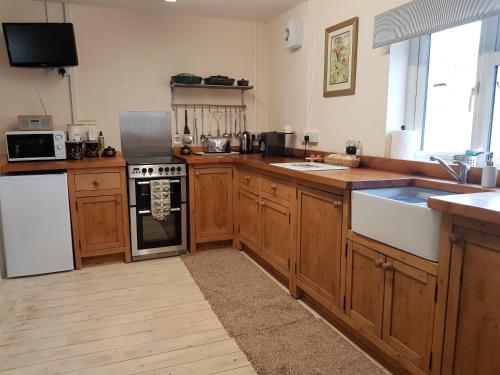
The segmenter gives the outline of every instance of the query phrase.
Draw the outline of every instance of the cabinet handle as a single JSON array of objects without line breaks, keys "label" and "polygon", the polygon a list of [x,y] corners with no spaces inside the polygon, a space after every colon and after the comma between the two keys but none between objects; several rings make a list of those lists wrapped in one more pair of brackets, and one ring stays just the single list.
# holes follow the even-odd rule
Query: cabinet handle
[{"label": "cabinet handle", "polygon": [[378,268],[382,267],[383,263],[384,263],[383,259],[376,259],[374,262],[375,266]]},{"label": "cabinet handle", "polygon": [[116,200],[116,205],[119,206],[121,205],[121,198],[120,197],[116,197],[115,202]]},{"label": "cabinet handle", "polygon": [[461,235],[459,234],[453,233],[449,235],[449,242],[454,245],[460,244],[461,243],[463,239]]},{"label": "cabinet handle", "polygon": [[276,190],[277,189],[277,185],[276,184],[272,184],[271,187],[271,189]]},{"label": "cabinet handle", "polygon": [[384,263],[380,266],[386,271],[389,271],[394,269],[394,265],[392,263],[388,262]]},{"label": "cabinet handle", "polygon": [[340,201],[334,201],[333,204],[335,208],[338,208],[342,206],[342,202]]},{"label": "cabinet handle", "polygon": [[246,176],[244,177],[247,182],[251,179],[250,178],[249,176]]}]

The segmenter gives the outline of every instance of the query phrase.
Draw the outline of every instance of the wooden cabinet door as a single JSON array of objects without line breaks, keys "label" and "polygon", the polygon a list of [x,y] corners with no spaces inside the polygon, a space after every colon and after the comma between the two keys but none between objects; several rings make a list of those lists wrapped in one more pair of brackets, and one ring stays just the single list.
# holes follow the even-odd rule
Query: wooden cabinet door
[{"label": "wooden cabinet door", "polygon": [[500,237],[478,231],[457,227],[454,232],[460,236],[460,242],[452,247],[449,291],[443,360],[443,375],[467,375],[500,374],[500,293],[499,289],[500,281]]},{"label": "wooden cabinet door", "polygon": [[98,253],[104,249],[109,250],[120,248],[125,246],[125,239],[121,195],[111,195],[109,196],[85,197],[77,198],[78,226],[81,251],[83,255],[87,255],[93,252]]},{"label": "wooden cabinet door", "polygon": [[238,208],[239,216],[239,233],[240,241],[249,247],[255,252],[260,253],[261,248],[262,234],[261,207],[259,196],[246,190],[240,189],[239,196],[239,204]]},{"label": "wooden cabinet door", "polygon": [[334,307],[338,309],[341,305],[340,287],[341,281],[342,215],[342,197],[337,195],[305,188],[300,188],[298,194],[298,218],[296,276],[298,287],[309,292],[328,308]]},{"label": "wooden cabinet door", "polygon": [[221,236],[225,236],[232,235],[233,231],[232,184],[232,168],[217,167],[215,168],[197,168],[194,173],[195,179],[194,183],[195,205],[196,215],[195,213],[196,239],[216,240]]},{"label": "wooden cabinet door", "polygon": [[364,334],[366,333],[374,336],[380,340],[382,337],[382,325],[384,305],[384,287],[386,272],[381,266],[386,262],[386,256],[367,247],[349,240],[348,247],[346,285],[346,314],[350,317],[355,328]]},{"label": "wooden cabinet door", "polygon": [[430,364],[436,293],[436,277],[418,269],[388,257],[386,263],[382,266],[386,271],[383,326],[383,341],[426,372],[430,370]]},{"label": "wooden cabinet door", "polygon": [[290,243],[290,210],[287,208],[265,199],[264,198],[262,210],[262,257],[278,271],[287,277],[289,273]]}]

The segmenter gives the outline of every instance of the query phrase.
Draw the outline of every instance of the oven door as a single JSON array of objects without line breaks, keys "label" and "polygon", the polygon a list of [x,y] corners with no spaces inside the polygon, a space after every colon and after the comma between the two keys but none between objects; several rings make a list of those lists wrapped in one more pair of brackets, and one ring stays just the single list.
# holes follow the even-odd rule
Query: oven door
[{"label": "oven door", "polygon": [[[129,189],[130,191],[129,204],[132,206],[145,207],[149,207],[151,199],[150,190],[150,183],[156,179],[152,179],[130,179]],[[171,206],[174,207],[180,207],[181,202],[185,202],[185,199],[183,191],[185,191],[185,177],[178,178],[168,178],[170,184]],[[164,180],[167,178],[157,178],[160,180]]]},{"label": "oven door", "polygon": [[15,133],[6,135],[8,158],[9,161],[19,161],[42,160],[51,160],[56,159],[54,141],[54,137],[52,132],[41,132],[37,133],[31,132],[25,132],[27,133],[22,135],[20,131]]},{"label": "oven door", "polygon": [[186,214],[186,204],[182,203],[179,207],[172,207],[170,216],[162,221],[158,221],[153,218],[151,214],[150,206],[144,207],[139,206],[130,208],[132,247],[132,257],[138,257],[156,254],[187,251]]}]

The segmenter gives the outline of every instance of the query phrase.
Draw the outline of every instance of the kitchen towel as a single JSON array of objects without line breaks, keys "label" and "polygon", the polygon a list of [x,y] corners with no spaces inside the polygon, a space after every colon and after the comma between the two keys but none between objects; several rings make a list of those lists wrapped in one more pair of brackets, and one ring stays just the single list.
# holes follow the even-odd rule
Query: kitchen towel
[{"label": "kitchen towel", "polygon": [[163,221],[170,216],[171,209],[170,180],[152,180],[150,183],[151,209],[151,213],[153,218],[158,221]]},{"label": "kitchen towel", "polygon": [[417,131],[409,130],[400,130],[392,132],[391,158],[397,159],[414,160],[415,154],[419,148],[419,134]]}]

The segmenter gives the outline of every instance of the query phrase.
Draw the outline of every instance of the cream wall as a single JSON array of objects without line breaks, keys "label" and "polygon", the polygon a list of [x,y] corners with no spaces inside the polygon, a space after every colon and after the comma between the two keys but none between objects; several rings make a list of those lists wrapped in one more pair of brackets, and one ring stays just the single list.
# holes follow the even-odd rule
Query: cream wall
[{"label": "cream wall", "polygon": [[[259,70],[266,68],[262,56],[257,56],[257,36],[262,27],[256,23],[209,18],[142,14],[127,11],[88,6],[72,5],[67,7],[67,20],[74,23],[79,57],[79,66],[70,70],[75,119],[95,119],[104,133],[107,144],[120,147],[118,116],[120,111],[137,110],[168,111],[170,107],[169,76],[183,72],[191,72],[204,76],[220,74],[249,79],[258,89],[245,93],[246,97],[249,129],[253,131],[264,129],[267,118],[264,107],[260,113],[254,103],[265,103],[266,90],[259,90],[258,78],[264,73]],[[46,104],[48,112],[54,116],[55,127],[62,128],[72,121],[68,77],[62,79],[53,71],[34,69],[16,69],[9,66],[3,35],[0,35],[0,130],[13,128],[18,114],[33,114],[42,113],[35,88],[39,89]],[[45,10],[43,2],[22,0],[1,0],[0,5],[0,22],[45,22]],[[216,92],[212,91],[204,93],[186,90],[178,95],[177,101],[240,104],[239,92]],[[62,21],[62,5],[49,3],[49,21]],[[0,152],[6,150],[2,141]],[[255,99],[256,92],[263,96]]]},{"label": "cream wall", "polygon": [[[10,67],[3,34],[0,28],[0,130],[3,137],[3,130],[12,129],[16,126],[17,114],[43,114],[42,108],[36,92],[37,87],[44,100],[47,110],[53,115],[56,125],[68,124],[71,120],[68,78],[62,79],[53,71],[36,69],[22,69]],[[46,22],[46,17],[44,3],[19,0],[1,0],[0,5],[0,22]],[[55,4],[49,4],[48,9],[49,21],[58,22],[62,20],[62,6]],[[0,153],[5,153],[5,145],[2,137],[0,144]]]},{"label": "cream wall", "polygon": [[[286,123],[293,123],[300,136],[303,130],[320,131],[319,143],[312,148],[334,151],[343,151],[347,139],[358,139],[364,144],[364,154],[383,156],[387,152],[386,147],[387,132],[386,127],[387,99],[389,76],[389,52],[388,48],[372,49],[372,34],[374,17],[381,12],[405,3],[407,0],[381,0],[377,1],[353,0],[348,2],[337,0],[309,0],[280,16],[267,25],[268,38],[271,42],[268,48],[268,54],[272,57],[269,64],[270,88],[269,126],[279,131]],[[359,17],[359,37],[356,94],[352,96],[329,98],[323,98],[324,40],[324,33],[326,28],[355,16]],[[284,50],[280,38],[286,19],[299,16],[305,23],[305,44],[299,51],[291,52]]]}]

